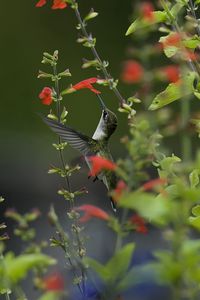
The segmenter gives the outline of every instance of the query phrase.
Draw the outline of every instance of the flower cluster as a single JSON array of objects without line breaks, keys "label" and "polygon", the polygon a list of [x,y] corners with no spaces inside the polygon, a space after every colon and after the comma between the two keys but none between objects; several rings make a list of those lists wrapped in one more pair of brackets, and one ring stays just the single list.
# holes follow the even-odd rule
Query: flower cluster
[{"label": "flower cluster", "polygon": [[[67,7],[67,3],[65,1],[61,0],[53,0],[53,4],[51,8],[54,10],[57,9],[63,9]],[[43,7],[47,2],[47,0],[39,0],[36,5],[36,7]]]}]

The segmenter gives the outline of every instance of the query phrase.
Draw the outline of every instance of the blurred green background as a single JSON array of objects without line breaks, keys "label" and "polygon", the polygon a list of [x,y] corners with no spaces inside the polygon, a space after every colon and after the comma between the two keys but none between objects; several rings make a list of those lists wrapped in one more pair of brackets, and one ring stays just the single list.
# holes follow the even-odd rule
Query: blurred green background
[{"label": "blurred green background", "polygon": [[[92,55],[89,49],[83,47],[76,42],[77,34],[75,27],[77,23],[74,13],[71,9],[53,11],[50,9],[51,1],[43,8],[35,8],[36,1],[20,0],[22,1],[2,1],[0,13],[1,25],[1,106],[0,129],[1,144],[0,151],[0,181],[1,193],[7,200],[7,205],[21,207],[24,211],[34,206],[43,206],[44,202],[50,202],[48,198],[50,194],[52,201],[56,194],[52,195],[51,187],[56,180],[47,174],[49,164],[56,162],[57,154],[50,144],[56,140],[55,136],[42,122],[36,113],[41,112],[45,114],[49,111],[49,107],[43,106],[37,96],[44,86],[52,85],[47,81],[37,79],[38,70],[50,71],[46,65],[41,65],[43,51],[53,52],[55,48],[59,50],[59,70],[70,69],[72,77],[62,81],[63,88],[86,78],[95,76],[99,73],[95,69],[81,70],[82,57],[91,59]],[[115,78],[119,77],[121,67],[121,63],[124,58],[125,49],[131,40],[125,37],[125,32],[128,26],[131,13],[131,1],[95,1],[80,1],[80,9],[84,16],[92,7],[99,12],[99,17],[89,23],[88,29],[97,39],[97,48],[102,58],[110,62],[109,70]],[[68,124],[91,136],[100,118],[100,110],[95,96],[90,91],[84,90],[78,93],[70,95],[63,100],[69,112]],[[118,130],[113,137],[112,150],[116,158],[121,150],[118,143],[119,138],[126,130],[126,116],[121,115]],[[117,100],[112,92],[102,86],[103,97],[108,107],[117,112]],[[66,151],[67,161],[76,158],[78,153],[68,147]],[[135,89],[132,87],[126,87],[119,83],[122,93],[128,93]]]}]

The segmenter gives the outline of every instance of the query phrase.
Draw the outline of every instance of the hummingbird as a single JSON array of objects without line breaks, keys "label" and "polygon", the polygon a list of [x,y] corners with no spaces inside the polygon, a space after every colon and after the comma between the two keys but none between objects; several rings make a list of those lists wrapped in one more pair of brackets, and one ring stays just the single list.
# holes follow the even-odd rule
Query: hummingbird
[{"label": "hummingbird", "polygon": [[[98,124],[94,133],[92,137],[88,137],[88,136],[68,126],[46,117],[43,117],[43,121],[50,127],[52,131],[59,135],[62,140],[67,142],[71,147],[79,151],[83,155],[88,166],[91,171],[90,156],[100,156],[109,160],[113,161],[108,142],[111,136],[117,128],[117,118],[115,114],[110,110],[106,107],[101,97],[97,95],[100,102],[102,113]],[[117,179],[115,173],[108,170],[104,170],[97,174],[94,180],[99,179],[103,182],[108,190],[109,191],[115,188],[117,183]],[[116,207],[113,199],[110,197],[112,209],[116,212]]]}]

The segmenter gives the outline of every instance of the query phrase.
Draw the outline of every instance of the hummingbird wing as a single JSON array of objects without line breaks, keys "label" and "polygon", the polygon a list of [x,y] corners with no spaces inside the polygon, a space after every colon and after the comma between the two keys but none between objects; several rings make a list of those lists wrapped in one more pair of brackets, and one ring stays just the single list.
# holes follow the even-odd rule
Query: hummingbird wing
[{"label": "hummingbird wing", "polygon": [[62,124],[57,121],[51,119],[46,117],[42,117],[43,120],[52,130],[53,131],[60,136],[62,140],[68,142],[70,146],[77,150],[82,154],[85,156],[95,155],[96,154],[95,147],[97,143],[95,140],[75,130],[68,126]]}]

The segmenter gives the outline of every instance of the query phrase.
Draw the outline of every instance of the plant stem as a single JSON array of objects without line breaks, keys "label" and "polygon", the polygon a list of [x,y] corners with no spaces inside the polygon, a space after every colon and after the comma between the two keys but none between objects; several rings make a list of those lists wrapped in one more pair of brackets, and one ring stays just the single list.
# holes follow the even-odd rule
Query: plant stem
[{"label": "plant stem", "polygon": [[[57,102],[56,101],[57,111],[58,120],[60,123],[61,119],[61,111],[60,100],[62,99],[60,94],[59,83],[58,75],[57,70],[56,64],[54,64],[53,69],[54,76],[55,80],[55,87]],[[80,291],[84,298],[85,299],[86,292],[85,285],[86,278],[85,274],[84,269],[82,266],[81,269],[82,283],[82,287],[81,289],[80,284],[77,284]],[[82,259],[81,252],[82,246],[80,237],[78,231],[76,230],[76,237],[78,245],[78,250],[80,259]],[[65,163],[63,155],[63,150],[59,149],[59,153],[63,170],[65,170],[66,163]],[[71,192],[71,188],[70,183],[68,176],[65,176],[65,183],[67,188],[69,192]],[[73,209],[74,207],[74,201],[72,200],[70,200],[70,208]],[[77,229],[78,225],[77,220],[75,220],[75,226]],[[70,258],[68,258],[70,264],[73,266]],[[59,136],[59,145],[62,141],[60,137]]]},{"label": "plant stem", "polygon": [[[117,233],[117,235],[115,249],[115,253],[116,253],[121,249],[123,241],[123,234],[121,232]],[[128,213],[128,208],[127,210],[126,208],[122,210],[122,215],[121,220],[120,222],[122,226],[126,218]]]},{"label": "plant stem", "polygon": [[[95,47],[91,45],[91,50],[95,59],[97,59],[97,60],[102,71],[106,80],[107,80],[110,88],[114,93],[118,99],[121,106],[126,102],[117,88],[114,83],[114,79],[112,77],[108,72],[106,67],[104,63],[100,57]],[[78,8],[78,3],[74,0],[72,0],[73,5],[76,17],[81,27],[81,30],[83,34],[87,39],[90,44],[92,41],[91,37],[88,33],[86,29],[85,23],[83,21],[80,12]]]}]

